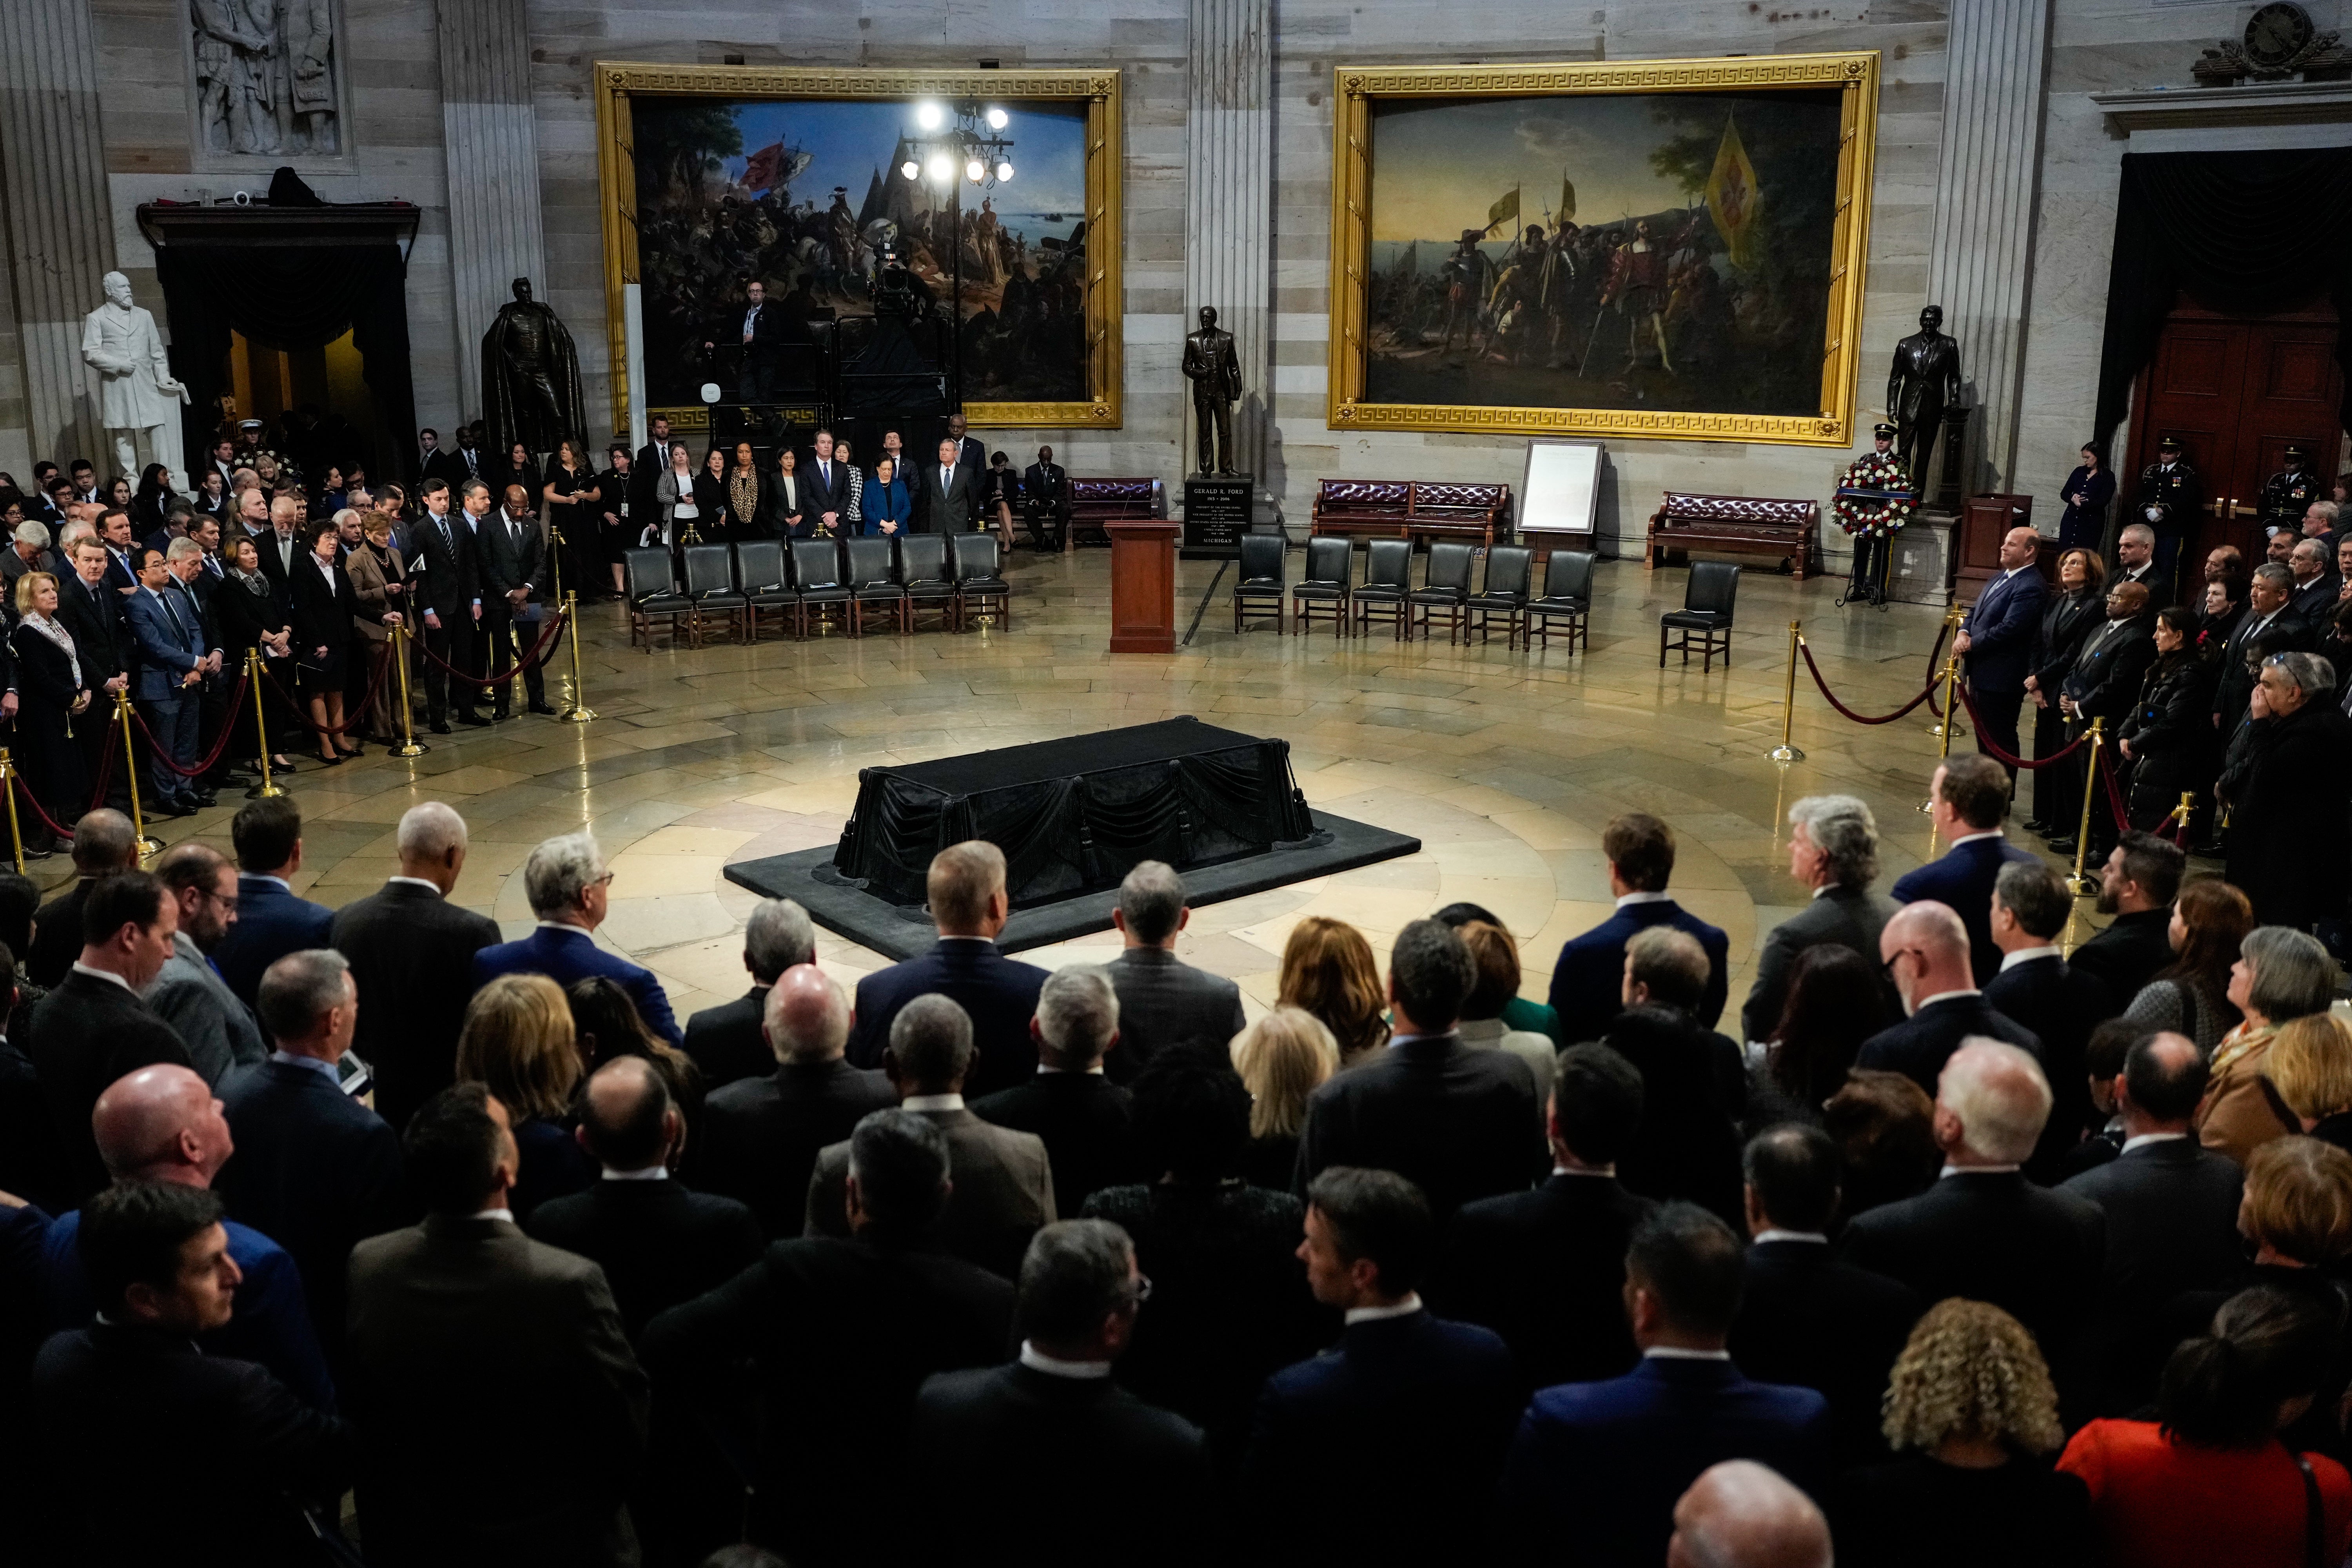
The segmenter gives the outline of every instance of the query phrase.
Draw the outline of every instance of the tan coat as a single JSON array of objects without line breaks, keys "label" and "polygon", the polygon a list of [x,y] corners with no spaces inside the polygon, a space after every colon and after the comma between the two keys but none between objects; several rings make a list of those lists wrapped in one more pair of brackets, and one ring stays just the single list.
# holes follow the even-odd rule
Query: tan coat
[{"label": "tan coat", "polygon": [[[363,546],[350,552],[343,563],[358,601],[367,610],[379,617],[384,611],[404,612],[407,595],[395,598],[387,593],[387,575],[371,550]],[[372,642],[382,643],[389,637],[389,628],[363,616],[354,617],[354,628]],[[392,549],[392,579],[405,576],[404,564],[396,548]]]},{"label": "tan coat", "polygon": [[2225,1154],[2242,1165],[2262,1143],[2302,1131],[2302,1126],[2279,1099],[2263,1071],[2276,1032],[2276,1026],[2255,1026],[2249,1021],[2226,1035],[2213,1056],[2215,1069],[2191,1123],[2204,1147]]}]

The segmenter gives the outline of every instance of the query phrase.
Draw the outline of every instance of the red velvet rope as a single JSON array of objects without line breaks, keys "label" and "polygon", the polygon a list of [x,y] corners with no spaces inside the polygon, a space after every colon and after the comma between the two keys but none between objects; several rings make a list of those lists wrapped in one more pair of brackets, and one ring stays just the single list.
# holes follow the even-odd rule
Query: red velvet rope
[{"label": "red velvet rope", "polygon": [[340,736],[364,723],[369,712],[391,671],[392,660],[388,656],[379,668],[373,679],[361,697],[353,714],[341,726],[326,727],[316,724],[304,714],[300,703],[281,686],[265,666],[261,668],[264,678],[287,703],[298,721],[315,733]]},{"label": "red velvet rope", "polygon": [[2110,810],[2119,832],[2129,830],[2127,812],[2114,772],[2112,768],[2099,770],[2100,775],[2104,780]]},{"label": "red velvet rope", "polygon": [[[72,830],[49,817],[23,779],[21,767],[12,761],[8,771],[11,784],[26,805],[52,834],[70,838]],[[115,762],[115,749],[110,744],[102,748],[101,763],[92,797],[85,811],[96,809],[104,803]]]},{"label": "red velvet rope", "polygon": [[225,723],[211,752],[191,767],[182,767],[169,757],[134,706],[131,710],[133,720],[158,760],[173,773],[184,778],[197,777],[210,771],[218,762],[233,738],[236,728],[236,712],[243,701],[249,681],[249,674],[241,671],[237,685],[226,704],[229,718]]},{"label": "red velvet rope", "polygon": [[1848,720],[1866,725],[1883,725],[1903,718],[1933,695],[1934,682],[1896,711],[1879,717],[1870,717],[1855,712],[1841,701],[1828,688],[1808,645],[1800,639],[1799,648],[1818,688],[1834,710]]},{"label": "red velvet rope", "polygon": [[450,677],[483,690],[505,683],[516,676],[542,664],[551,654],[553,645],[568,617],[566,614],[560,612],[549,619],[549,624],[536,643],[523,654],[509,674],[487,678],[478,678],[457,669],[434,654],[419,639],[412,642],[421,656]]},{"label": "red velvet rope", "polygon": [[2006,766],[2033,770],[2048,766],[2070,757],[2088,743],[2089,737],[2087,732],[2060,751],[2045,758],[2028,760],[2011,755],[1984,738],[1984,730],[1969,688],[1962,684],[1958,689],[1973,722],[1977,724],[1979,742],[1983,750]]}]

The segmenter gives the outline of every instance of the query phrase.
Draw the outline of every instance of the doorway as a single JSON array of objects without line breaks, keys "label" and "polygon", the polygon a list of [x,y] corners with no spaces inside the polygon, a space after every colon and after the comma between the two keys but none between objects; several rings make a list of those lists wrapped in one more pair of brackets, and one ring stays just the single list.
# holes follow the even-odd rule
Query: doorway
[{"label": "doorway", "polygon": [[302,457],[307,472],[312,464],[332,463],[346,469],[356,460],[372,476],[385,475],[381,456],[391,450],[373,398],[364,378],[362,360],[350,331],[327,344],[291,350],[272,349],[257,343],[233,330],[221,379],[234,399],[236,418],[257,418],[276,429],[283,414],[307,407],[316,419],[309,444],[317,449]]},{"label": "doorway", "polygon": [[2142,468],[2156,460],[2158,442],[2168,436],[2180,441],[2186,459],[2203,479],[2203,510],[2189,532],[2179,569],[2183,582],[2200,582],[2203,558],[2213,547],[2233,543],[2245,552],[2249,566],[2262,562],[2263,542],[2253,526],[2263,483],[2284,468],[2284,448],[2300,444],[2309,455],[2305,466],[2327,480],[2338,470],[2344,435],[2339,419],[2343,376],[2335,358],[2340,324],[2333,306],[2323,296],[2294,309],[2258,317],[2232,316],[2204,309],[2182,295],[2166,318],[2155,353],[2136,382],[2126,461],[2120,467],[2118,504],[2129,509]]}]

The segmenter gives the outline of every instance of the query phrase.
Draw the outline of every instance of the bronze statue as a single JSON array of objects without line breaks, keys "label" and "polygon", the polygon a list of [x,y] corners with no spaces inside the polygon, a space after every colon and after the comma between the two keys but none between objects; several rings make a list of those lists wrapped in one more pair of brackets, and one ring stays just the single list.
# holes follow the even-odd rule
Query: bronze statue
[{"label": "bronze statue", "polygon": [[1213,307],[1202,306],[1199,311],[1200,329],[1186,337],[1181,372],[1192,384],[1192,401],[1196,419],[1198,469],[1201,473],[1233,474],[1232,407],[1243,393],[1242,376],[1233,334],[1215,326],[1219,315]]},{"label": "bronze statue", "polygon": [[575,348],[571,335],[549,306],[533,300],[530,280],[517,278],[512,284],[513,301],[502,307],[481,343],[482,411],[490,452],[502,452],[518,440],[533,453],[551,452],[562,438],[579,438],[585,431],[585,409]]},{"label": "bronze statue", "polygon": [[1939,331],[1944,318],[1940,306],[1929,305],[1920,312],[1920,332],[1901,340],[1895,347],[1886,398],[1886,412],[1898,429],[1897,457],[1916,485],[1925,486],[1946,410],[1959,403],[1961,392],[1958,348],[1955,339]]}]

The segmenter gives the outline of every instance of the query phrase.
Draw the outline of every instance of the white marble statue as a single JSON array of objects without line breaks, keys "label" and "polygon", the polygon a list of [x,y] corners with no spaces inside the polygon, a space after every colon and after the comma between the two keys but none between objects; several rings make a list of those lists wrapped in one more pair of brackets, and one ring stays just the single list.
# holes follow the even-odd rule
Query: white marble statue
[{"label": "white marble statue", "polygon": [[186,388],[171,375],[166,353],[152,313],[135,305],[127,277],[112,270],[101,280],[107,302],[85,317],[81,357],[102,376],[101,422],[112,441],[118,475],[135,476],[141,471],[140,448],[143,444],[147,461],[160,463],[177,474],[183,468],[183,446],[179,405],[188,401]]}]

